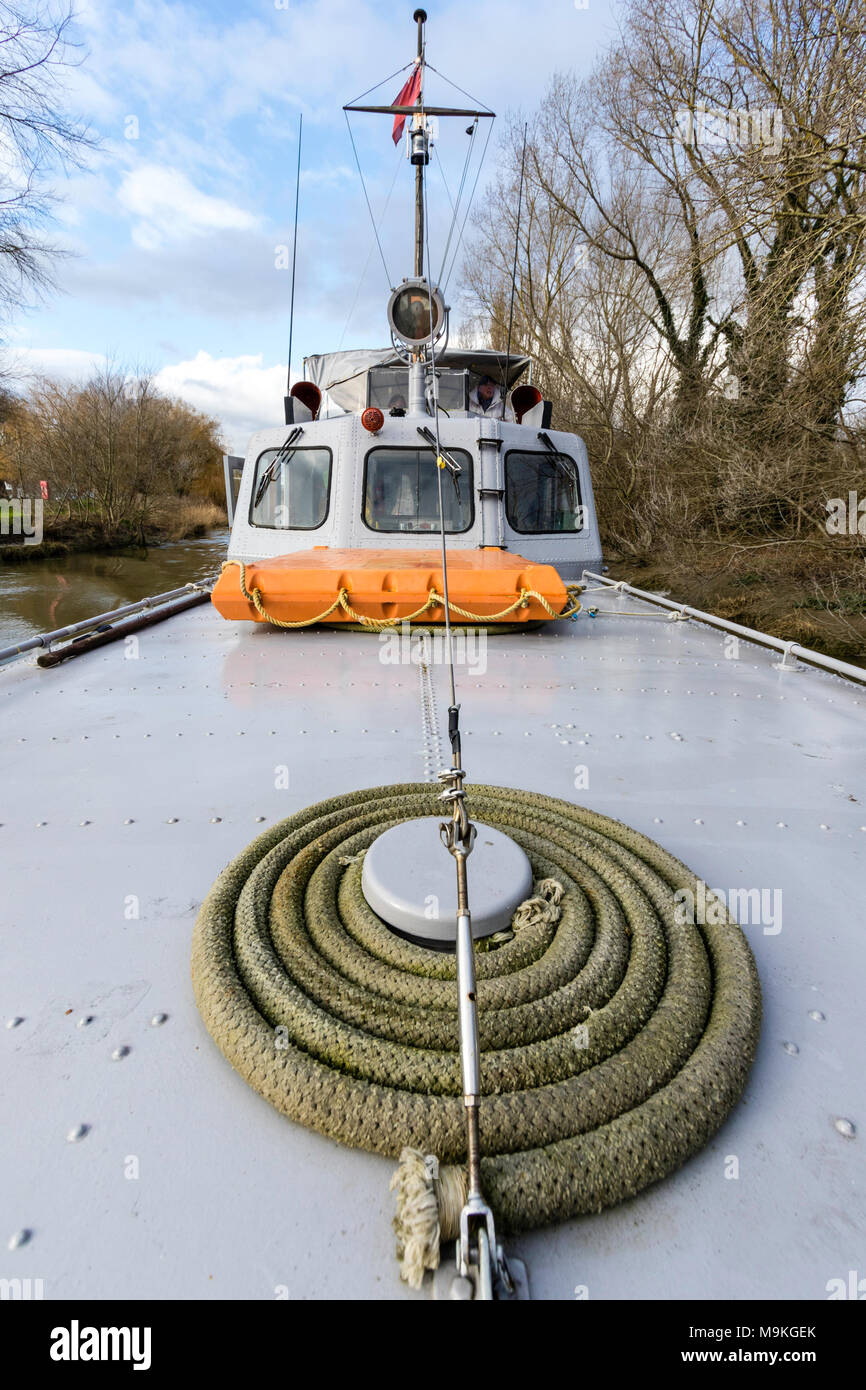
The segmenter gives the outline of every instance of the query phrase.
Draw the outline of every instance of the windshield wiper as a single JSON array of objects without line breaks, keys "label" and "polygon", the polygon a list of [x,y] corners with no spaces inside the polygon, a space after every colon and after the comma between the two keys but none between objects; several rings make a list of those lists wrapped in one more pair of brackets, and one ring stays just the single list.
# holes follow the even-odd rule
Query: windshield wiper
[{"label": "windshield wiper", "polygon": [[[459,479],[462,469],[461,464],[439,445],[438,454],[450,472],[455,488],[458,503],[461,502]],[[418,427],[418,432],[433,449],[435,456],[437,452],[436,439],[429,427]]]},{"label": "windshield wiper", "polygon": [[567,464],[564,460],[569,456],[564,456],[556,447],[545,431],[539,431],[537,437],[551,453],[551,461],[564,475],[573,486],[578,482],[578,471],[573,459],[569,459]]},{"label": "windshield wiper", "polygon": [[303,432],[302,426],[297,426],[290,433],[263,474],[254,499],[254,507],[258,507],[265,493],[275,478],[277,470],[282,463],[287,462],[295,451],[294,447]]}]

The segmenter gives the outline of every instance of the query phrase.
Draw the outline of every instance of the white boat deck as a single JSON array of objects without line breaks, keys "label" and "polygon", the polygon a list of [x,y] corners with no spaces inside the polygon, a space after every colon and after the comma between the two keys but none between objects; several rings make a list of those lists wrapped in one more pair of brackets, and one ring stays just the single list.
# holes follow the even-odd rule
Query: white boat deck
[{"label": "white boat deck", "polygon": [[[19,1022],[1,1032],[4,1123],[0,1167],[0,1278],[42,1278],[45,1298],[409,1298],[394,1259],[389,1161],[338,1146],[281,1118],[230,1069],[198,1018],[190,983],[189,940],[198,907],[221,868],[266,825],[340,791],[424,777],[417,668],[383,664],[377,637],[335,632],[286,633],[225,623],[206,605],[140,634],[137,660],[122,641],[45,672],[26,660],[0,671],[0,705],[5,733],[0,814],[3,873],[0,1019]],[[765,1021],[756,1063],[743,1101],[711,1144],[672,1178],[617,1209],[508,1242],[527,1263],[534,1298],[571,1298],[584,1285],[590,1298],[824,1299],[828,1281],[864,1267],[862,1126],[866,1112],[860,993],[865,949],[861,900],[866,844],[863,768],[866,690],[822,671],[779,672],[774,654],[742,642],[734,660],[725,634],[693,623],[672,623],[635,598],[601,594],[601,607],[646,610],[647,617],[586,619],[535,634],[490,638],[484,674],[458,668],[466,767],[471,781],[490,781],[581,801],[656,838],[714,887],[782,890],[782,929],[746,924],[764,989]],[[578,765],[589,770],[589,790],[574,790]],[[439,668],[440,726],[445,723],[444,672]],[[5,1244],[19,1230],[32,1233],[17,1250]],[[836,1126],[845,1119],[861,1131],[850,1138]]]}]

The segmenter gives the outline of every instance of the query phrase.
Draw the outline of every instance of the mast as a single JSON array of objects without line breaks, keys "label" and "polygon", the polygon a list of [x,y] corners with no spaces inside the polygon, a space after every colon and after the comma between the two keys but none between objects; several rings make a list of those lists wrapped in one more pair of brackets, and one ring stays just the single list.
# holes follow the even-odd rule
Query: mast
[{"label": "mast", "polygon": [[[419,162],[416,166],[415,191],[415,240],[414,273],[417,278],[422,278],[424,273],[424,249],[423,163]],[[417,23],[417,55],[421,71],[421,84],[417,101],[419,106],[423,108],[424,46],[424,27],[427,17],[426,12],[420,8],[413,13],[413,18]],[[413,121],[424,121],[424,116],[413,117]]]}]

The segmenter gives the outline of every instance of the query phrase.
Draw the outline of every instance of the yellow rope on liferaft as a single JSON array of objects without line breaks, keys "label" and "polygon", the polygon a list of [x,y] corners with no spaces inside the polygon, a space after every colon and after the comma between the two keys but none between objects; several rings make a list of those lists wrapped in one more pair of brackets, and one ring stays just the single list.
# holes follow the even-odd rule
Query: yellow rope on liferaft
[{"label": "yellow rope on liferaft", "polygon": [[[278,628],[293,629],[311,626],[326,621],[339,607],[356,623],[377,632],[414,621],[433,608],[446,606],[446,598],[431,587],[426,603],[412,613],[388,619],[378,619],[361,614],[351,607],[349,591],[342,587],[333,603],[320,614],[308,619],[292,621],[279,619],[268,612],[259,587],[248,589],[246,582],[246,564],[238,561],[225,561],[221,569],[238,565],[240,591],[245,599],[253,605],[264,620]],[[553,620],[573,617],[581,608],[578,596],[581,591],[580,585],[566,585],[567,607],[558,613],[542,594],[533,589],[522,589],[513,603],[498,613],[481,615],[462,608],[450,600],[447,605],[451,612],[472,622],[490,624],[504,619],[521,607],[527,607],[530,599],[535,599]]]}]

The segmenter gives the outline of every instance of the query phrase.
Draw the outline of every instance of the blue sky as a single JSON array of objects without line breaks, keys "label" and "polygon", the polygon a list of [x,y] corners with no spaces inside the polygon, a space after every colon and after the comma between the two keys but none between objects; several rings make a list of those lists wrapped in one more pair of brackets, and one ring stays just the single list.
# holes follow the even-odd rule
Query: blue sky
[{"label": "blue sky", "polygon": [[[291,243],[299,114],[304,113],[302,175],[293,361],[299,372],[303,354],[386,343],[386,286],[341,106],[412,59],[415,49],[414,4],[372,4],[357,0],[193,0],[78,0],[75,32],[81,62],[68,79],[69,109],[87,120],[102,146],[85,171],[58,179],[58,241],[72,253],[57,269],[60,289],[6,330],[7,354],[18,371],[78,377],[103,358],[157,372],[161,386],[221,420],[227,444],[241,453],[252,429],[281,421],[291,278],[279,249]],[[444,74],[500,114],[534,108],[554,71],[586,71],[613,34],[616,0],[590,0],[585,9],[568,0],[483,0],[473,3],[428,3],[427,59]],[[377,218],[394,184],[382,237],[391,280],[412,273],[412,169],[391,141],[389,117],[355,115],[352,129]],[[466,152],[465,121],[442,122],[438,157],[453,196]],[[431,169],[431,257],[436,266],[450,212],[438,169]],[[428,99],[463,105],[464,98],[431,76]],[[476,198],[496,169],[497,121]],[[392,101],[404,77],[389,82],[369,100]],[[458,303],[459,262],[447,296]]]}]

